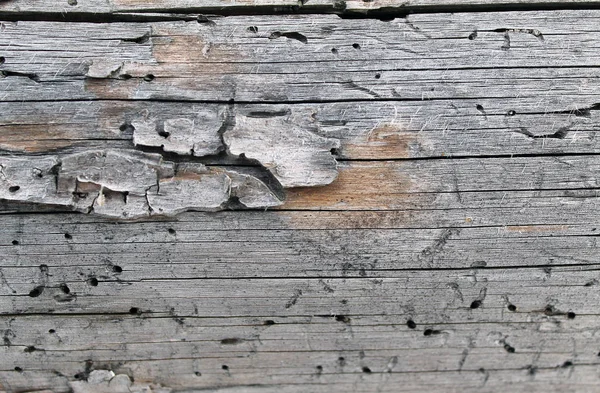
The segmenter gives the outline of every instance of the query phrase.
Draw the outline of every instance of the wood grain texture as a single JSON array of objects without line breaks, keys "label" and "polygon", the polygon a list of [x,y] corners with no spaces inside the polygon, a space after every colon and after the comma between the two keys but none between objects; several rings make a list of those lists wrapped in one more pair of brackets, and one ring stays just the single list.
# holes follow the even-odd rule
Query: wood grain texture
[{"label": "wood grain texture", "polygon": [[[335,150],[335,157],[344,160],[356,160],[490,156],[573,154],[594,154],[599,152],[596,139],[599,111],[591,110],[580,116],[573,112],[554,113],[530,107],[530,99],[511,99],[474,98],[461,100],[431,100],[411,102],[374,102],[366,101],[334,103],[294,104],[236,104],[231,107],[233,117],[252,115],[270,115],[292,124],[301,124],[318,135],[340,141],[340,147]],[[71,153],[100,148],[130,149],[143,138],[147,138],[145,144],[163,146],[163,150],[191,151],[194,142],[175,142],[180,134],[185,140],[189,127],[179,134],[171,130],[170,140],[160,136],[157,131],[156,120],[144,121],[145,114],[168,123],[183,118],[189,124],[202,120],[198,113],[226,111],[227,105],[177,102],[74,101],[32,102],[25,106],[18,102],[1,102],[2,116],[0,120],[0,155],[46,154]],[[214,151],[223,145],[210,143],[212,136],[206,139],[206,146]],[[203,150],[196,144],[194,151],[199,153]],[[478,106],[484,108],[485,115],[478,110]]]},{"label": "wood grain texture", "polygon": [[[597,391],[600,368],[598,329],[598,176],[599,168],[597,72],[600,12],[589,2],[377,0],[371,1],[210,1],[65,0],[64,4],[8,0],[0,4],[0,90],[0,393],[350,392],[530,392]],[[433,11],[496,11],[509,9],[533,11],[429,13]]]},{"label": "wood grain texture", "polygon": [[[595,257],[594,229],[572,217],[569,225],[525,225],[510,227],[480,227],[421,229],[366,229],[344,230],[343,212],[334,214],[334,223],[324,230],[289,230],[290,222],[302,223],[301,212],[189,213],[165,222],[150,221],[122,224],[73,215],[53,217],[26,215],[6,217],[1,241],[8,256],[1,271],[4,282],[11,284],[2,295],[4,358],[12,360],[2,373],[9,386],[28,386],[22,379],[49,370],[44,363],[63,375],[61,382],[49,382],[57,391],[94,368],[133,376],[137,383],[155,383],[172,389],[230,387],[261,390],[283,386],[297,392],[313,383],[316,390],[335,384],[337,389],[397,391],[402,383],[442,390],[499,390],[502,383],[525,383],[528,389],[564,388],[576,376],[578,389],[593,389],[599,343],[593,329],[597,314],[592,298],[598,285]],[[308,226],[319,221],[306,217]],[[35,232],[23,233],[23,228],[35,228]],[[10,372],[14,366],[25,371]]]},{"label": "wood grain texture", "polygon": [[[86,24],[67,25],[59,22],[5,22],[0,43],[5,61],[2,65],[4,78],[0,79],[3,101],[123,99],[146,100],[286,102],[364,100],[459,100],[469,98],[528,99],[529,105],[504,110],[584,114],[593,109],[598,98],[593,83],[596,77],[598,31],[597,24],[598,10],[527,13],[420,14],[396,21],[340,19],[333,15],[303,16],[253,16],[216,18],[209,23],[185,22]],[[26,50],[10,44],[14,39],[28,42]],[[97,67],[114,70],[98,79]]]}]

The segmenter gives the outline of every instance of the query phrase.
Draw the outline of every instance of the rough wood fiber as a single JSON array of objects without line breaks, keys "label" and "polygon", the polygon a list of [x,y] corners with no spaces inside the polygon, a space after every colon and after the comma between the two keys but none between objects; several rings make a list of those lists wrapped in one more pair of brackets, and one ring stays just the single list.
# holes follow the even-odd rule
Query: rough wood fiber
[{"label": "rough wood fiber", "polygon": [[[202,391],[235,392],[415,392],[529,392],[596,391],[600,373],[598,327],[598,117],[597,73],[600,12],[594,10],[499,13],[415,14],[385,22],[376,18],[408,11],[492,7],[565,8],[591,2],[447,1],[326,1],[202,1],[68,1],[63,6],[26,0],[0,2],[0,15],[23,21],[2,23],[0,30],[0,287],[0,392],[104,393]],[[334,15],[272,15],[295,10],[299,12],[343,13],[379,9],[374,19],[341,19]],[[240,16],[199,18],[195,14],[213,12]],[[71,213],[72,209],[100,213],[93,215]]]}]

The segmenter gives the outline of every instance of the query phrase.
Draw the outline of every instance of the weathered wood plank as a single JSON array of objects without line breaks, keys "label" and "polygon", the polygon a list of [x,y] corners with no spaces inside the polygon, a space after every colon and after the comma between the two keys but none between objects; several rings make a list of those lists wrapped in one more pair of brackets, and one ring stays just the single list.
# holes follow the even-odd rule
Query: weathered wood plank
[{"label": "weathered wood plank", "polygon": [[[102,18],[138,20],[134,23],[4,22],[0,34],[0,162],[1,206],[0,252],[0,392],[48,391],[70,393],[208,391],[483,391],[595,391],[598,381],[597,295],[597,122],[598,11],[426,14],[385,21],[340,19],[333,15],[208,17],[196,22],[194,12],[242,13],[257,2],[184,2],[117,0],[64,3],[69,18],[100,22]],[[142,211],[165,203],[167,216],[188,209],[239,208],[234,199],[251,209],[282,201],[282,187],[331,183],[322,187],[288,189],[286,202],[275,211],[186,212],[175,217],[153,216],[129,222],[81,214],[23,214],[33,201],[40,212],[74,208],[73,191],[96,191],[95,209],[122,212],[105,201],[105,193],[141,201]],[[298,12],[344,12],[374,9],[382,15],[444,7],[534,7],[517,1],[349,1],[345,3],[307,1]],[[59,6],[25,0],[0,3],[1,16],[58,20]],[[257,13],[291,12],[299,3],[272,0],[255,9]],[[578,3],[537,4],[541,7],[582,6]],[[196,198],[207,191],[219,191],[216,198]],[[62,202],[49,191],[66,192]],[[42,161],[56,169],[40,172]],[[160,187],[161,193],[146,194],[149,187]],[[152,18],[182,20],[151,23]]]},{"label": "weathered wood plank", "polygon": [[[561,11],[549,13],[448,14],[414,15],[409,21],[345,20],[332,16],[299,16],[287,17],[261,16],[220,18],[211,23],[188,22],[88,24],[69,25],[53,22],[34,22],[6,23],[0,39],[2,49],[4,78],[0,79],[4,100],[113,99],[208,100],[225,102],[229,100],[262,102],[342,100],[408,100],[476,98],[529,98],[533,104],[548,111],[566,111],[592,107],[598,100],[592,82],[597,77],[593,68],[598,64],[597,11]],[[98,67],[109,73],[98,74]]]},{"label": "weathered wood plank", "polygon": [[[449,160],[340,162],[337,166],[340,175],[331,185],[320,187],[287,188],[285,202],[280,208],[306,210],[400,210],[447,209],[456,206],[469,209],[481,208],[487,204],[483,198],[491,192],[501,196],[501,202],[513,193],[548,191],[560,191],[559,195],[575,198],[595,198],[597,194],[597,174],[600,156],[578,156],[548,157],[476,158]],[[0,182],[3,186],[0,196],[7,200],[79,207],[90,207],[102,214],[126,218],[135,218],[150,214],[172,214],[178,211],[171,204],[193,210],[218,210],[226,207],[225,203],[231,196],[238,195],[241,201],[248,194],[251,207],[266,207],[268,203],[281,204],[263,182],[235,192],[235,184],[214,204],[205,204],[202,198],[196,200],[193,191],[190,195],[169,188],[170,181],[190,180],[186,187],[193,187],[200,178],[193,176],[194,170],[183,165],[178,175],[171,174],[161,181],[161,191],[157,192],[151,187],[146,195],[150,198],[147,204],[136,204],[111,193],[122,194],[124,189],[108,185],[101,179],[86,183],[86,167],[77,169],[79,182],[68,182],[69,171],[61,170],[56,177],[50,169],[44,170],[41,177],[35,171],[40,162],[55,162],[48,158],[25,161],[21,157],[1,160],[5,176]],[[207,180],[210,176],[235,175],[236,167],[232,167],[222,174],[219,168],[205,170]],[[171,202],[161,199],[165,195],[178,196]],[[90,196],[102,194],[106,199],[98,201]],[[223,183],[219,181],[208,189],[217,190]],[[91,166],[90,176],[99,173],[97,168]],[[102,211],[104,201],[113,210]],[[60,193],[63,181],[66,195]],[[131,199],[138,194],[131,188]],[[144,187],[137,178],[134,184]],[[56,178],[60,188],[54,188]],[[120,184],[115,176],[113,183]],[[153,210],[148,213],[148,203]],[[264,195],[254,194],[262,190]],[[141,193],[138,198],[146,200]]]},{"label": "weathered wood plank", "polygon": [[[261,115],[295,124],[304,124],[318,135],[340,140],[341,146],[335,151],[336,157],[344,159],[384,159],[469,156],[595,153],[600,152],[596,138],[598,118],[598,110],[576,110],[557,113],[548,112],[540,100],[533,104],[529,98],[500,99],[487,99],[433,100],[409,102],[373,102],[367,101],[339,103],[244,105],[231,106],[193,103],[97,101],[85,102],[74,101],[32,102],[25,106],[17,102],[2,102],[0,106],[3,115],[0,119],[0,155],[26,154],[56,152],[67,153],[103,148],[130,149],[132,139],[145,138],[147,144],[164,145],[164,150],[173,150],[168,139],[160,136],[155,127],[145,128],[138,123],[147,116],[167,123],[184,119],[190,124],[201,124],[206,117],[229,111],[234,122],[237,116]],[[208,152],[197,143],[195,150],[200,154]],[[211,132],[216,132],[225,120],[221,119]],[[207,148],[215,149],[215,144],[206,144]]]},{"label": "weathered wood plank", "polygon": [[[122,218],[136,218],[153,214],[172,215],[188,210],[204,210],[209,211],[222,209],[233,197],[247,207],[268,207],[282,204],[281,200],[269,189],[268,185],[257,178],[234,170],[228,171],[218,168],[210,168],[198,163],[184,163],[180,165],[164,160],[162,156],[129,149],[117,150],[108,149],[87,151],[61,156],[50,156],[31,158],[20,158],[4,157],[0,159],[0,198],[7,200],[69,207],[74,210]],[[312,169],[317,175],[319,185],[323,184],[318,167]],[[301,173],[306,185],[311,185],[311,178]],[[287,175],[294,179],[295,173],[292,169]],[[307,143],[307,156],[311,150]],[[336,174],[334,161],[332,171]]]},{"label": "weathered wood plank", "polygon": [[[216,384],[252,384],[268,375],[270,383],[313,382],[327,384],[346,374],[390,375],[392,387],[416,373],[459,372],[488,373],[497,377],[506,369],[531,380],[538,378],[538,372],[566,370],[556,375],[559,380],[588,366],[597,367],[597,340],[594,335],[595,307],[587,299],[594,286],[573,285],[574,281],[589,277],[589,271],[557,268],[551,274],[513,269],[488,270],[479,268],[474,276],[456,271],[407,272],[405,278],[323,280],[307,279],[234,281],[224,287],[221,280],[204,280],[194,291],[183,282],[152,281],[146,290],[140,282],[125,286],[114,281],[102,304],[90,305],[91,298],[80,293],[72,302],[54,302],[55,312],[76,312],[85,302],[84,313],[96,312],[97,308],[122,313],[104,316],[80,315],[11,316],[3,318],[5,345],[2,350],[25,374],[45,369],[44,364],[52,364],[52,369],[69,376],[95,368],[107,368],[133,375],[136,381],[152,381],[176,388],[210,386]],[[15,298],[14,302],[46,307],[47,290],[39,296]],[[17,380],[21,374],[8,367],[2,374],[8,381]],[[76,333],[83,330],[97,338],[93,342]],[[129,308],[133,304],[139,307],[140,315],[131,315]],[[416,326],[407,326],[407,320],[415,321]],[[250,308],[243,304],[249,301],[255,304]],[[173,296],[174,291],[182,292],[182,296]]]}]

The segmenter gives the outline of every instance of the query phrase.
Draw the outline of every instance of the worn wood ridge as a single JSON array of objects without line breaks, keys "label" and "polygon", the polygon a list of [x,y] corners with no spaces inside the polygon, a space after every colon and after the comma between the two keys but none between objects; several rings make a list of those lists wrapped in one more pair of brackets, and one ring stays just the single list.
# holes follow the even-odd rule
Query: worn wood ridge
[{"label": "worn wood ridge", "polygon": [[322,0],[208,1],[66,0],[62,4],[29,0],[0,0],[0,129],[0,393],[253,392],[530,392],[597,391],[600,372],[598,324],[598,221],[600,12],[595,1],[449,0]]}]

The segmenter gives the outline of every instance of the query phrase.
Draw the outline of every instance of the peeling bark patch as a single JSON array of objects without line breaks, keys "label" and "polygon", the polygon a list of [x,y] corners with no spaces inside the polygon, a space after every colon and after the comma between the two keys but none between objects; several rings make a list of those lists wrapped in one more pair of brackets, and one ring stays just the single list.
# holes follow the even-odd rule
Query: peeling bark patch
[{"label": "peeling bark patch", "polygon": [[[34,157],[0,157],[0,199],[48,205],[67,206],[77,211],[127,219],[133,219],[151,215],[174,215],[188,210],[215,211],[231,207],[266,208],[281,205],[285,199],[285,188],[321,186],[332,182],[338,177],[337,162],[333,154],[340,146],[339,140],[323,137],[317,134],[311,120],[299,122],[288,109],[267,114],[250,112],[249,116],[235,115],[233,106],[227,109],[204,108],[172,118],[157,118],[150,115],[124,119],[132,129],[134,143],[139,149],[116,149],[90,150],[71,154]],[[248,161],[248,166],[222,168],[205,166],[193,158],[212,156],[217,154],[235,155]],[[142,151],[146,147],[162,149],[174,161],[165,161],[163,154]]]},{"label": "peeling bark patch", "polygon": [[245,207],[262,208],[280,205],[283,201],[278,191],[272,191],[269,186],[257,177],[237,171],[214,167],[207,167],[199,163],[176,163],[164,160],[160,154],[147,153],[135,150],[97,150],[61,156],[18,158],[0,157],[0,199],[50,205],[68,206],[77,211],[121,218],[136,218],[153,215],[172,215],[189,210],[212,211],[224,209],[229,201],[234,198]]},{"label": "peeling bark patch", "polygon": [[248,158],[256,160],[271,172],[284,188],[326,185],[334,181],[337,176],[337,163],[330,150],[340,148],[339,140],[321,137],[305,127],[301,127],[289,121],[284,117],[253,117],[238,115],[235,120],[235,126],[224,133],[224,141],[230,153],[236,155],[243,155]]},{"label": "peeling bark patch", "polygon": [[131,125],[134,129],[133,140],[135,145],[156,147],[160,147],[166,152],[171,152],[182,155],[204,156],[219,153],[223,148],[219,132],[222,122],[221,115],[215,111],[202,110],[197,113],[196,118],[176,118],[160,120],[156,119],[140,119],[132,121]]}]

